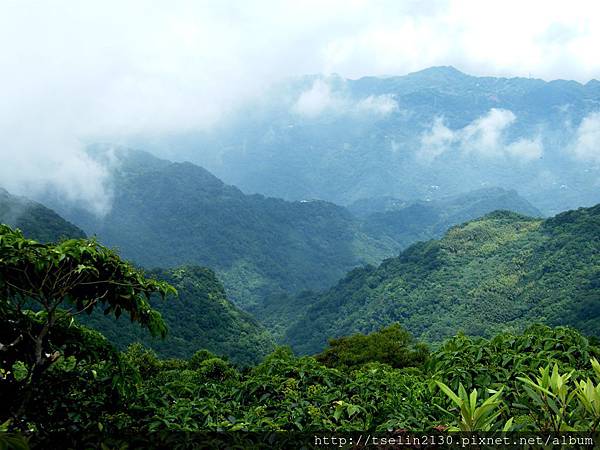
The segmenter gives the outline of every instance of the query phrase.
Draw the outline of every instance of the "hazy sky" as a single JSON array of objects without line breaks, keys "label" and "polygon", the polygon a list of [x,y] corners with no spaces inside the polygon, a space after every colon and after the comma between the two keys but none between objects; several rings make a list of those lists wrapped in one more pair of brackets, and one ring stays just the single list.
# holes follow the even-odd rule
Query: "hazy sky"
[{"label": "hazy sky", "polygon": [[311,73],[336,73],[353,78],[368,75],[399,75],[434,65],[453,65],[463,71],[474,75],[531,76],[547,79],[568,78],[583,82],[600,77],[600,2],[594,0],[546,1],[454,1],[450,0],[410,1],[309,0],[287,1],[52,1],[0,0],[0,158],[0,184],[12,191],[26,193],[45,188],[48,183],[60,186],[66,195],[93,200],[100,211],[107,193],[103,186],[103,172],[81,153],[81,142],[103,136],[171,132],[209,126],[241,102],[256,95],[270,83],[283,77]]}]

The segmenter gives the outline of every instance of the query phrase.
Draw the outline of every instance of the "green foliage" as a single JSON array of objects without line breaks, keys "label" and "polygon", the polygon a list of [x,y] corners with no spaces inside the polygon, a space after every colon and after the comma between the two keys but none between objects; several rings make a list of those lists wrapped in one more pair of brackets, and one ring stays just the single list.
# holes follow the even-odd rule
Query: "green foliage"
[{"label": "green foliage", "polygon": [[[414,430],[430,430],[434,428],[480,431],[534,430],[533,420],[524,420],[527,416],[538,413],[540,407],[528,402],[528,395],[517,376],[530,375],[549,360],[555,359],[560,368],[574,367],[578,374],[589,376],[594,373],[585,357],[599,350],[592,348],[557,359],[559,352],[555,345],[588,344],[585,338],[572,330],[533,327],[524,335],[500,335],[491,340],[472,341],[466,352],[473,357],[481,353],[479,364],[474,365],[473,386],[465,386],[460,378],[469,361],[457,362],[449,349],[457,344],[450,342],[431,354],[430,362],[419,369],[399,369],[377,362],[362,364],[353,370],[328,368],[312,357],[295,357],[289,348],[280,347],[257,366],[234,376],[198,379],[188,370],[178,375],[170,371],[168,380],[160,375],[144,383],[145,398],[151,399],[150,410],[156,413],[159,406],[161,419],[154,419],[147,425],[156,430],[241,430],[258,431],[273,430],[332,431],[405,429]],[[517,367],[512,375],[500,380],[504,374],[495,379],[488,376],[504,367],[511,368],[511,361],[502,361],[506,353]],[[590,425],[596,416],[581,409],[582,417],[587,417]],[[453,360],[459,367],[452,367]]]},{"label": "green foliage", "polygon": [[508,212],[497,212],[453,228],[442,239],[415,244],[396,257],[385,261],[377,268],[369,267],[352,271],[333,288],[312,298],[304,313],[284,331],[283,341],[302,353],[318,352],[329,338],[361,332],[367,333],[386,325],[397,322],[420,339],[434,344],[462,330],[467,335],[490,336],[505,330],[522,330],[532,323],[573,326],[590,335],[598,335],[600,323],[600,205],[560,214],[549,220],[532,219]]},{"label": "green foliage", "polygon": [[[468,432],[477,431],[489,431],[493,429],[497,429],[496,422],[501,413],[499,409],[502,404],[501,394],[502,390],[489,392],[492,394],[478,406],[478,392],[476,388],[468,395],[463,385],[459,384],[458,394],[454,393],[450,388],[440,381],[435,381],[438,386],[452,401],[459,408],[460,414],[460,420],[458,426],[449,428],[449,431],[464,431]],[[512,425],[513,420],[511,417],[503,427],[503,431],[509,431]]]},{"label": "green foliage", "polygon": [[377,209],[377,199],[371,199],[349,206],[350,210],[360,215],[366,213],[363,222],[363,228],[369,235],[390,237],[397,243],[399,248],[403,249],[416,242],[440,237],[451,227],[483,216],[497,210],[507,210],[534,217],[541,217],[541,213],[527,201],[518,195],[516,191],[510,191],[499,188],[487,188],[473,191],[463,194],[441,198],[433,201],[422,201],[411,203],[397,201],[390,204],[389,200]]},{"label": "green foliage", "polygon": [[0,425],[0,450],[29,450],[29,446],[27,441],[21,434],[17,433],[12,433],[8,432],[11,421],[7,419],[7,421]]},{"label": "green foliage", "polygon": [[[83,335],[94,332],[77,325],[70,325],[72,335],[60,334],[65,340],[81,342],[80,352],[65,356],[45,373],[36,388],[35,405],[25,411],[26,424],[36,444],[50,445],[57,436],[71,440],[73,446],[97,446],[99,442],[114,447],[121,445],[120,438],[144,447],[147,439],[167,445],[162,439],[173,439],[169,445],[183,442],[186,433],[213,431],[290,431],[321,432],[325,431],[448,430],[480,431],[595,430],[598,425],[598,400],[600,392],[600,366],[592,356],[600,351],[574,330],[533,326],[524,334],[501,334],[489,340],[456,336],[431,353],[427,363],[417,368],[395,368],[380,362],[368,362],[341,370],[325,366],[312,356],[297,357],[287,347],[279,347],[256,366],[241,371],[206,351],[200,351],[188,360],[160,360],[152,352],[135,343],[123,354],[117,354],[104,340],[105,352],[98,352]],[[458,358],[461,344],[465,349],[465,358]],[[400,332],[395,326],[380,333]],[[370,360],[374,361],[380,352],[374,346],[375,354]],[[557,367],[549,370],[548,361]],[[563,425],[556,422],[559,414]]]},{"label": "green foliage", "polygon": [[427,370],[437,377],[450,377],[453,381],[452,388],[456,390],[461,382],[468,390],[478,386],[489,386],[497,390],[508,380],[512,380],[521,373],[535,372],[541,363],[555,362],[562,366],[581,371],[585,370],[588,361],[598,355],[598,348],[590,345],[587,339],[574,329],[559,327],[552,329],[543,325],[533,325],[520,334],[507,332],[499,334],[490,339],[474,338],[460,334],[444,341],[427,362]]},{"label": "green foliage", "polygon": [[595,384],[588,377],[587,380],[580,380],[576,387],[576,394],[581,405],[585,411],[587,417],[591,417],[591,422],[587,424],[584,429],[587,429],[593,432],[597,431],[600,424],[600,364],[594,357],[591,361],[595,376],[596,382]]},{"label": "green foliage", "polygon": [[419,366],[424,363],[428,356],[428,350],[425,345],[415,343],[413,337],[397,323],[368,335],[359,334],[330,340],[328,349],[315,357],[318,361],[329,367],[342,368],[353,368],[371,362],[381,362],[396,368],[412,367]]},{"label": "green foliage", "polygon": [[169,284],[146,278],[142,271],[136,269],[130,264],[120,259],[118,254],[92,240],[68,240],[55,244],[43,244],[24,238],[22,233],[0,224],[0,290],[3,300],[8,308],[20,311],[27,301],[32,302],[48,315],[47,322],[51,327],[57,308],[65,302],[71,306],[70,313],[77,314],[83,312],[91,313],[96,306],[103,305],[105,314],[113,314],[118,318],[123,311],[129,314],[131,321],[135,321],[148,328],[152,334],[166,335],[166,329],[160,315],[150,307],[148,300],[151,293],[158,293],[163,297],[176,291]]},{"label": "green foliage", "polygon": [[38,203],[34,202],[22,197],[13,196],[0,187],[0,222],[21,230],[28,237],[43,242],[53,242],[68,238],[86,238],[85,233],[79,228],[65,220],[54,211]]},{"label": "green foliage", "polygon": [[525,383],[524,388],[533,401],[535,406],[542,409],[543,415],[546,419],[543,423],[539,424],[541,430],[558,432],[565,431],[575,431],[569,424],[572,413],[569,408],[577,391],[569,390],[569,381],[574,373],[559,374],[558,364],[555,364],[552,370],[547,366],[539,369],[540,375],[533,380],[528,377],[518,377],[518,379]]},{"label": "green foliage", "polygon": [[[10,428],[26,433],[35,444],[44,436],[55,435],[68,437],[73,436],[85,441],[89,435],[95,440],[101,426],[109,430],[120,405],[133,400],[136,395],[136,387],[141,382],[138,376],[104,337],[97,332],[78,325],[63,315],[55,324],[48,335],[44,350],[46,354],[52,355],[52,363],[34,377],[35,365],[29,361],[28,356],[31,352],[26,342],[22,341],[15,347],[1,353],[0,374],[0,396],[3,406],[0,412],[0,421],[11,419]],[[43,326],[42,320],[38,315],[30,314],[22,317],[19,323],[19,331],[34,330]],[[27,371],[29,375],[24,378],[9,368],[18,367]],[[4,328],[1,333],[3,339],[9,333]],[[13,328],[18,325],[11,321]]]},{"label": "green foliage", "polygon": [[189,360],[189,368],[194,370],[199,369],[201,364],[205,361],[211,359],[218,357],[211,352],[205,349],[201,349],[194,353]]},{"label": "green foliage", "polygon": [[[46,393],[40,387],[47,383],[56,382],[55,374],[63,374],[59,385],[68,380],[74,384],[84,385],[90,377],[113,370],[110,366],[116,359],[114,350],[99,333],[77,327],[72,317],[83,312],[91,313],[96,306],[104,305],[104,314],[113,314],[118,318],[123,310],[135,321],[156,334],[166,334],[166,328],[158,312],[152,309],[148,301],[153,292],[163,297],[177,291],[169,284],[146,278],[143,273],[119,258],[117,254],[91,240],[68,240],[55,244],[43,244],[24,238],[20,231],[14,231],[6,225],[0,225],[0,315],[3,325],[0,331],[0,372],[2,376],[0,390],[2,396],[12,408],[10,412],[17,428],[27,428],[27,420],[48,413],[55,414],[57,418],[66,413],[62,405],[50,405],[44,410],[29,410],[29,415],[24,413]],[[94,384],[78,392],[84,404],[87,393],[98,386]],[[104,362],[95,368],[92,362],[99,360]]]},{"label": "green foliage", "polygon": [[[274,293],[297,292],[303,289],[322,289],[334,283],[349,270],[365,263],[375,263],[395,253],[393,244],[367,236],[356,219],[342,207],[323,201],[291,202],[259,195],[246,195],[234,186],[227,185],[203,168],[190,163],[174,163],[158,159],[145,152],[111,148],[111,152],[119,161],[118,169],[112,174],[115,194],[110,212],[102,218],[79,211],[70,211],[62,204],[65,216],[108,245],[118,247],[124,256],[145,267],[175,267],[185,264],[211,267],[218,273],[233,301],[247,309],[259,303],[264,296]],[[96,157],[101,159],[105,153],[99,151]]]},{"label": "green foliage", "polygon": [[152,276],[172,285],[178,290],[178,298],[166,303],[156,298],[150,298],[151,307],[160,312],[170,331],[166,339],[157,339],[147,335],[139,326],[108,319],[96,313],[83,319],[85,323],[99,330],[109,338],[118,348],[123,349],[133,342],[140,342],[154,350],[160,357],[189,358],[199,349],[205,349],[217,355],[223,356],[240,365],[249,365],[257,362],[274,348],[273,339],[265,329],[251,316],[230,302],[221,283],[210,269],[194,266],[187,266],[167,270],[156,269],[148,273]]},{"label": "green foliage", "polygon": [[595,384],[589,377],[585,380],[573,380],[574,370],[567,373],[560,373],[558,365],[539,367],[539,375],[534,377],[526,376],[517,378],[524,383],[523,387],[532,402],[530,409],[530,414],[539,430],[552,432],[577,431],[596,431],[600,422],[600,365],[594,357],[591,361],[594,374]]},{"label": "green foliage", "polygon": [[223,381],[229,378],[237,376],[231,365],[219,358],[216,357],[207,359],[201,362],[196,370],[201,377],[206,380]]},{"label": "green foliage", "polygon": [[143,379],[154,376],[161,370],[161,362],[154,351],[147,349],[140,343],[134,343],[129,346],[123,354],[124,360],[138,371],[140,375]]}]

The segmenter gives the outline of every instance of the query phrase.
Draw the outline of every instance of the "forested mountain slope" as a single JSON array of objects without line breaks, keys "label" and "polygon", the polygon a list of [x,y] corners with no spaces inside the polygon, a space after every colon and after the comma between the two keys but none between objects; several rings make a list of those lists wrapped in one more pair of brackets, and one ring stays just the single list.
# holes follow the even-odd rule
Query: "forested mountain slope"
[{"label": "forested mountain slope", "polygon": [[109,340],[122,349],[131,343],[138,341],[153,349],[162,357],[188,358],[200,349],[205,349],[241,365],[249,365],[257,362],[274,349],[274,343],[269,333],[252,317],[235,306],[227,298],[223,287],[211,269],[195,266],[187,266],[168,270],[158,269],[148,272],[148,276],[166,281],[178,290],[178,298],[172,297],[163,302],[157,299],[152,301],[152,306],[161,313],[169,329],[166,339],[154,338],[137,324],[131,324],[125,315],[118,320],[105,317],[101,313],[82,318],[83,322],[101,331]]},{"label": "forested mountain slope", "polygon": [[538,217],[542,215],[540,211],[523,198],[518,195],[516,191],[499,188],[486,188],[436,200],[409,202],[388,198],[374,199],[370,202],[364,201],[357,202],[349,207],[350,211],[363,218],[363,230],[371,236],[385,236],[393,239],[398,245],[398,249],[403,249],[416,242],[440,237],[451,227],[483,216],[495,210],[507,210],[530,216]]},{"label": "forested mountain slope", "polygon": [[285,340],[302,352],[313,352],[323,348],[328,338],[346,335],[359,331],[367,332],[396,321],[420,338],[434,343],[460,330],[470,334],[487,336],[505,329],[520,329],[531,322],[543,322],[553,325],[572,325],[589,334],[598,335],[600,326],[600,205],[563,213],[546,220],[531,218],[508,212],[494,212],[480,219],[452,228],[442,239],[418,243],[403,251],[399,257],[386,260],[378,267],[368,267],[354,270],[334,287],[325,293],[301,300],[306,307],[306,314],[287,330]]},{"label": "forested mountain slope", "polygon": [[267,294],[275,292],[295,292],[306,288],[321,289],[332,285],[350,269],[368,263],[376,263],[394,254],[394,244],[388,239],[373,239],[361,231],[359,222],[344,208],[322,201],[289,202],[260,195],[246,195],[234,186],[227,185],[204,169],[191,163],[172,163],[158,159],[147,153],[132,150],[121,149],[97,152],[97,157],[101,159],[111,152],[114,197],[111,212],[100,218],[85,212],[71,210],[63,204],[64,214],[80,225],[90,234],[97,235],[104,244],[117,247],[123,256],[145,267],[173,267],[184,264],[196,264],[213,268],[223,280],[231,298],[240,305],[250,306]]},{"label": "forested mountain slope", "polygon": [[78,238],[85,237],[85,233],[80,229],[60,216],[54,211],[38,203],[23,197],[13,195],[0,187],[0,222],[22,230],[27,237],[44,242],[56,241],[62,238]]}]

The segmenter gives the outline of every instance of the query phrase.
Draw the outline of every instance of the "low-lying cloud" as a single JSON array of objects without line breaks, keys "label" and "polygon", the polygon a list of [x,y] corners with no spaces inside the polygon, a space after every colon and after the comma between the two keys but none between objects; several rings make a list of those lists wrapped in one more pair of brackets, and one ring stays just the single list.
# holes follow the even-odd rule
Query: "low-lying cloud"
[{"label": "low-lying cloud", "polygon": [[359,101],[354,105],[353,109],[360,113],[364,113],[385,116],[399,110],[398,102],[389,94],[382,94],[384,95],[369,96]]},{"label": "low-lying cloud", "polygon": [[428,131],[422,134],[420,141],[420,146],[417,155],[420,160],[428,162],[433,160],[454,148],[464,155],[474,155],[486,158],[510,157],[520,161],[526,162],[541,158],[543,151],[543,145],[540,137],[528,138],[523,138],[513,141],[509,141],[506,135],[510,127],[516,122],[517,118],[511,110],[491,108],[488,113],[481,117],[476,119],[462,129],[452,130],[445,125],[443,118],[437,117]]},{"label": "low-lying cloud", "polygon": [[444,124],[444,120],[440,117],[436,117],[430,130],[421,136],[421,145],[418,154],[419,158],[425,161],[429,161],[433,160],[450,149],[457,139],[456,133],[450,129]]},{"label": "low-lying cloud", "polygon": [[576,131],[573,143],[570,147],[573,153],[577,159],[588,162],[600,163],[600,112],[595,112],[585,116]]},{"label": "low-lying cloud", "polygon": [[[0,5],[0,159],[0,184],[19,194],[33,195],[50,185],[67,198],[87,200],[94,211],[105,212],[111,200],[105,171],[83,153],[86,144],[96,141],[124,142],[132,138],[210,129],[243,103],[260,96],[273,81],[309,73],[335,73],[352,78],[368,75],[400,75],[434,65],[453,65],[474,75],[568,78],[585,81],[598,76],[600,65],[596,49],[600,34],[599,6],[586,0],[544,2],[543,7],[533,1],[467,2],[456,0],[437,0],[430,2],[384,0],[375,2],[361,0],[224,2],[175,0],[171,2],[120,1],[84,2],[67,1],[38,2],[6,1]],[[318,82],[296,104],[297,113],[313,118],[328,110],[380,115],[392,114],[399,106],[391,96],[374,96],[348,101]],[[445,143],[471,142],[496,155],[495,135],[475,127],[473,137],[442,128],[443,123],[432,128],[425,150],[434,157],[446,151]],[[500,153],[529,160],[541,153],[541,143],[536,139],[512,143]],[[595,158],[585,126],[574,153],[583,158]]]},{"label": "low-lying cloud", "polygon": [[[18,130],[14,128],[5,133],[2,144],[2,162],[0,166],[0,186],[14,194],[27,196],[31,198],[43,198],[46,193],[50,192],[68,202],[76,203],[100,216],[105,214],[111,209],[112,193],[108,168],[89,157],[85,151],[85,145],[68,133],[40,131],[26,125]],[[0,125],[0,133],[5,131]]]},{"label": "low-lying cloud", "polygon": [[297,100],[292,107],[292,111],[300,115],[305,116],[310,118],[315,117],[323,113],[338,110],[341,106],[341,99],[336,98],[332,93],[329,84],[323,80],[318,79],[313,82],[311,87],[300,94]]},{"label": "low-lying cloud", "polygon": [[365,115],[386,116],[399,110],[399,106],[397,102],[391,94],[371,95],[364,98],[356,99],[352,98],[343,92],[335,90],[326,79],[318,78],[312,84],[309,88],[301,92],[291,109],[293,113],[309,118],[314,118],[326,113],[333,114],[350,114]]}]

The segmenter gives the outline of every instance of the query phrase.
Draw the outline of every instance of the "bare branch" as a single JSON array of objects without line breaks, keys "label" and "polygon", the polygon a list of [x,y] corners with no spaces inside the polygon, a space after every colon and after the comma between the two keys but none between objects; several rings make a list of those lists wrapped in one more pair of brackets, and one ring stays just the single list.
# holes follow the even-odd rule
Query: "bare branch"
[{"label": "bare branch", "polygon": [[68,312],[73,316],[74,316],[82,313],[91,307],[92,307],[108,294],[108,291],[104,291],[106,292],[101,296],[96,298],[85,306],[84,308],[77,312],[73,313],[71,313],[72,309]]},{"label": "bare branch", "polygon": [[25,289],[22,288],[7,281],[5,281],[6,284],[12,288],[20,292],[30,296],[33,297],[37,296],[36,295],[33,291]]}]

